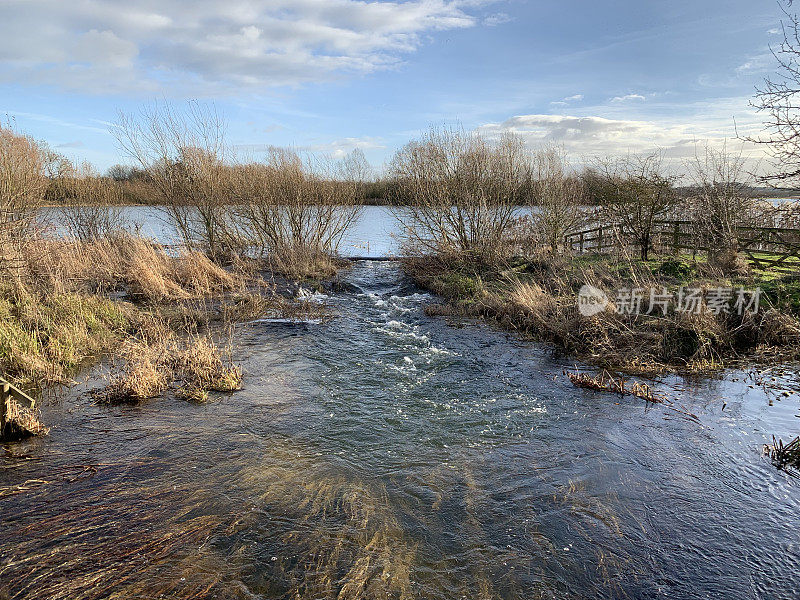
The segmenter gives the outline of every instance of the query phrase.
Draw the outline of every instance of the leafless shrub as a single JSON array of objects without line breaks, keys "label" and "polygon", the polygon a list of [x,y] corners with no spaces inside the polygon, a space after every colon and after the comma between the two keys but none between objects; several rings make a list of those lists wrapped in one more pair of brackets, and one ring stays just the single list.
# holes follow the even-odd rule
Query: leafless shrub
[{"label": "leafless shrub", "polygon": [[663,164],[663,156],[659,153],[642,156],[631,155],[622,158],[598,160],[595,167],[595,175],[592,179],[593,185],[592,195],[600,204],[606,222],[620,225],[639,249],[641,259],[646,261],[654,243],[654,232],[657,219],[662,218],[677,204],[678,199],[673,187],[675,177],[666,174]]},{"label": "leafless shrub", "polygon": [[362,209],[365,162],[362,153],[356,152],[340,162],[320,160],[310,165],[303,161],[299,154],[289,149],[273,148],[269,152],[265,163],[249,163],[235,168],[237,202],[236,207],[239,235],[259,250],[260,254],[269,258],[273,270],[298,278],[331,274],[336,271],[335,258],[342,239],[346,232],[356,221]]},{"label": "leafless shrub", "polygon": [[110,180],[100,176],[87,162],[82,165],[70,165],[67,170],[61,170],[50,186],[50,193],[55,195],[62,207],[59,213],[69,233],[80,240],[96,240],[114,231],[124,229],[121,212],[122,194],[121,188]]},{"label": "leafless shrub", "polygon": [[749,195],[747,183],[748,175],[745,169],[745,162],[741,154],[728,153],[726,149],[718,150],[706,145],[702,152],[696,153],[695,158],[686,165],[688,174],[693,190],[690,201],[694,219],[702,242],[711,249],[712,254],[725,251],[739,252],[739,235],[738,228],[742,226],[752,226],[756,224],[756,204]]},{"label": "leafless shrub", "polygon": [[224,142],[225,124],[221,116],[212,108],[192,101],[182,112],[167,103],[150,105],[136,114],[121,114],[113,132],[121,148],[146,171],[149,180],[158,190],[163,202],[168,219],[178,232],[187,247],[204,251],[217,261],[235,244],[230,235],[227,205],[232,195],[230,169],[225,163],[227,149]]},{"label": "leafless shrub", "polygon": [[47,149],[30,138],[20,135],[7,126],[0,125],[0,236],[24,237],[34,224],[36,213],[42,202],[47,186],[46,172],[48,156]]},{"label": "leafless shrub", "polygon": [[492,143],[477,134],[449,129],[432,129],[419,140],[412,141],[397,152],[390,166],[397,184],[397,195],[409,204],[400,214],[403,222],[406,246],[413,251],[440,254],[468,254],[485,259],[494,260],[508,252],[507,234],[517,205],[523,202],[523,195],[530,177],[529,166],[521,139],[506,135],[497,143]]},{"label": "leafless shrub", "polygon": [[534,232],[541,243],[549,247],[552,252],[558,252],[563,246],[565,235],[586,222],[587,216],[586,212],[582,207],[584,192],[581,180],[567,172],[566,157],[563,151],[553,147],[542,150],[536,154],[534,164],[533,199],[535,206],[532,217]]}]

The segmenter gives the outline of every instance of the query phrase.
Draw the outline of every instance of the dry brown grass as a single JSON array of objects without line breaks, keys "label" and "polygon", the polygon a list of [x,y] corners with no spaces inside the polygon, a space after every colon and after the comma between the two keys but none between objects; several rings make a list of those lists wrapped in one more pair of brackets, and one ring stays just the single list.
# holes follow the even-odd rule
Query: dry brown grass
[{"label": "dry brown grass", "polygon": [[[276,294],[273,286],[261,278],[254,261],[239,260],[229,269],[223,268],[198,251],[173,254],[145,239],[121,233],[94,240],[56,240],[34,235],[25,246],[11,242],[0,245],[3,261],[0,267],[5,279],[0,300],[0,370],[18,383],[37,385],[68,382],[73,374],[105,354],[118,351],[120,342],[131,335],[152,337],[148,323],[149,315],[159,315],[168,327],[183,332],[214,324],[256,319],[264,315],[280,317],[322,313],[324,308],[290,301]],[[163,378],[156,373],[164,361],[134,362],[112,382],[116,396],[138,399],[160,394],[165,385]],[[233,389],[240,378],[231,370],[218,376],[218,389]]]},{"label": "dry brown grass", "polygon": [[134,403],[161,395],[172,388],[178,397],[196,401],[207,400],[209,391],[222,392],[232,392],[240,389],[243,377],[242,368],[232,363],[231,356],[230,338],[227,346],[218,343],[209,335],[192,334],[188,335],[175,333],[164,320],[149,319],[142,327],[138,336],[125,342],[118,352],[116,370],[105,389],[95,391],[95,397],[103,403]]},{"label": "dry brown grass", "polygon": [[173,255],[146,239],[123,233],[89,241],[36,238],[30,241],[25,248],[12,248],[18,268],[14,271],[19,280],[32,283],[45,290],[97,292],[102,291],[125,290],[132,298],[152,302],[208,297],[243,288],[247,283],[244,275],[228,271],[210,260],[202,253],[188,251]]},{"label": "dry brown grass", "polygon": [[40,294],[22,287],[6,287],[0,302],[0,369],[6,377],[18,383],[33,385],[68,382],[70,376],[88,362],[114,346],[126,334],[135,312],[130,304],[111,300],[98,296],[90,296],[73,293],[57,292]]},{"label": "dry brown grass", "polygon": [[[589,360],[602,367],[651,376],[667,371],[708,372],[751,358],[762,356],[770,359],[795,360],[800,356],[800,321],[794,316],[764,307],[757,315],[715,314],[707,310],[697,313],[670,311],[664,316],[658,307],[651,316],[647,314],[650,288],[660,291],[664,281],[655,276],[650,268],[633,262],[589,264],[566,257],[541,255],[528,260],[496,267],[462,261],[428,260],[409,260],[404,263],[407,271],[423,286],[444,296],[450,303],[450,308],[432,307],[428,314],[459,314],[486,317],[497,321],[505,327],[554,344],[562,350]],[[585,282],[605,290],[608,297],[607,310],[591,317],[582,316],[577,309],[577,292]],[[622,314],[612,310],[616,289],[638,287],[644,290],[640,314]],[[698,280],[690,286],[714,288],[720,280]]]},{"label": "dry brown grass", "polygon": [[335,276],[343,267],[348,266],[346,262],[336,258],[328,253],[317,251],[312,248],[297,246],[293,247],[287,246],[267,255],[266,263],[271,271],[285,276],[293,280],[300,281],[307,279],[323,280]]},{"label": "dry brown grass", "polygon": [[30,436],[46,434],[49,430],[40,423],[40,410],[21,406],[13,398],[7,399],[6,410],[6,421],[5,426],[0,432],[0,440],[7,441],[11,441],[25,438]]},{"label": "dry brown grass", "polygon": [[134,361],[128,363],[122,373],[113,378],[104,393],[104,400],[110,403],[136,402],[159,396],[165,391],[169,384],[167,373],[148,356],[144,356]]}]

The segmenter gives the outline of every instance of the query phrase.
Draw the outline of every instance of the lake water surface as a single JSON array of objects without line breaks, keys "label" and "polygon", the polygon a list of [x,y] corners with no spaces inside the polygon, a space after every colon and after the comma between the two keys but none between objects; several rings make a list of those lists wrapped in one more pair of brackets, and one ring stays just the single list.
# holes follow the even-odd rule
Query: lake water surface
[{"label": "lake water surface", "polygon": [[[396,216],[396,209],[383,206],[364,206],[358,219],[348,231],[339,248],[340,253],[345,256],[379,257],[398,254],[400,246],[399,238],[402,228]],[[127,227],[139,226],[142,235],[163,244],[172,245],[181,242],[174,227],[170,224],[164,212],[156,206],[126,206],[119,208],[120,225]],[[57,234],[67,234],[59,208],[46,208],[41,213],[42,221],[53,228]]]}]

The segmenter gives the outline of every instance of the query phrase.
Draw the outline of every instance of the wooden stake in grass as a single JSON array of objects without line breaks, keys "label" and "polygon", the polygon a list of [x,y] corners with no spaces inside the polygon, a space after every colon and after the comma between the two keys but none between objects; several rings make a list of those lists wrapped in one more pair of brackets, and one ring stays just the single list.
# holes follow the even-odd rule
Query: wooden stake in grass
[{"label": "wooden stake in grass", "polygon": [[48,430],[40,423],[34,400],[0,377],[0,440],[15,440],[34,435],[46,434]]}]

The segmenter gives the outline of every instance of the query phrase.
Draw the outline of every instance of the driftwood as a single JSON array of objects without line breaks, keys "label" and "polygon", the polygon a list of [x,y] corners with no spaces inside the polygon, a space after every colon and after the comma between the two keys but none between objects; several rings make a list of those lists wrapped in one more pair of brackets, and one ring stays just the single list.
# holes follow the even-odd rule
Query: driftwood
[{"label": "driftwood", "polygon": [[634,382],[629,385],[623,377],[614,377],[605,370],[595,376],[579,371],[576,366],[575,372],[564,372],[568,377],[574,386],[582,388],[615,393],[622,396],[629,395],[643,399],[649,403],[662,405],[669,410],[679,413],[690,420],[699,423],[699,418],[684,408],[674,405],[664,394],[656,392],[647,384],[640,382]]},{"label": "driftwood", "polygon": [[616,378],[612,376],[604,369],[599,375],[593,377],[587,373],[578,371],[577,367],[575,372],[566,373],[573,385],[579,387],[601,391],[609,391],[623,395],[632,395],[652,403],[664,403],[667,397],[653,391],[649,385],[639,382],[634,382],[631,386],[626,385],[626,381],[623,377]]}]

